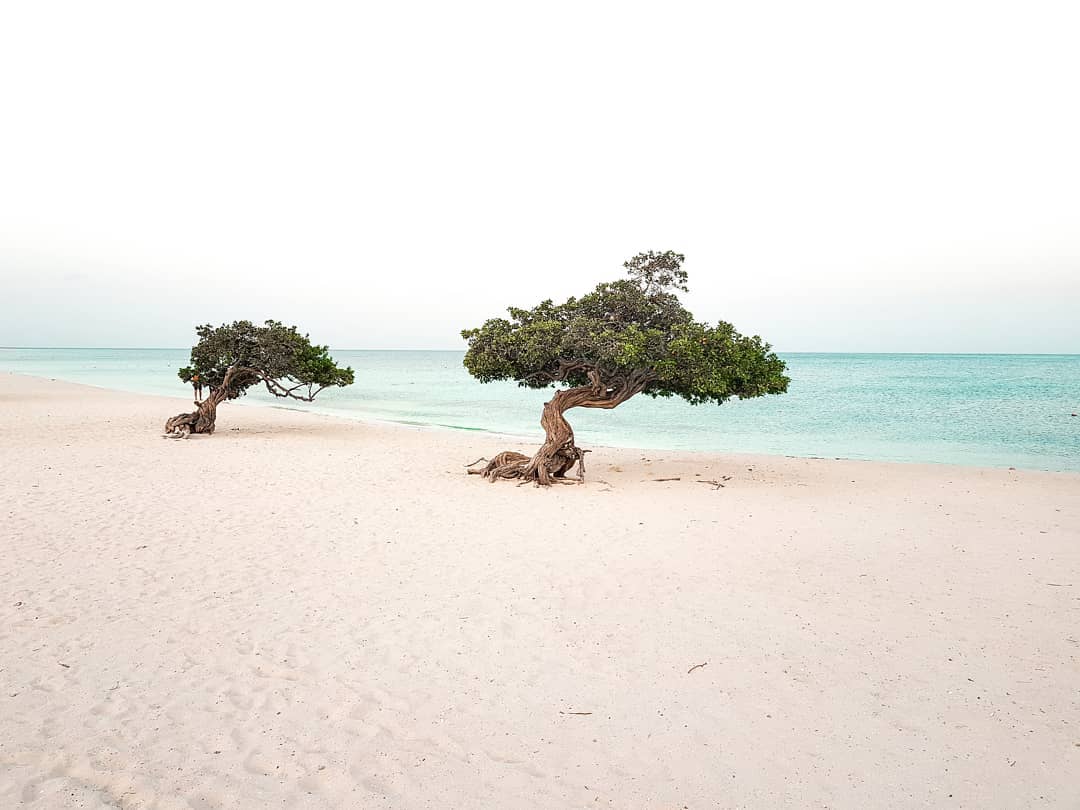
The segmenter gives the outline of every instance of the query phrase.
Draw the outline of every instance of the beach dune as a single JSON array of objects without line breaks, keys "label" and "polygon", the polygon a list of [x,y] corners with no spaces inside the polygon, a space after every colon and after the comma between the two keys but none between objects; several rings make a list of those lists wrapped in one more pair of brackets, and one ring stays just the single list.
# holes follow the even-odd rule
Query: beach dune
[{"label": "beach dune", "polygon": [[363,423],[282,409],[226,405],[213,437],[161,439],[163,421],[191,403],[0,373],[0,520],[0,808],[371,808],[1080,807],[1080,474],[591,448],[588,484],[541,489],[467,476],[464,464],[516,445],[500,436]]}]

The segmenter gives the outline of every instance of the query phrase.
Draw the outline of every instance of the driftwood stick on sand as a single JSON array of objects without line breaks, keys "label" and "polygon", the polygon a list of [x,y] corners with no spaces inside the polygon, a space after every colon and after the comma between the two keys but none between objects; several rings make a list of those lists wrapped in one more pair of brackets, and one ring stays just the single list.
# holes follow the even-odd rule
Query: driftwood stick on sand
[{"label": "driftwood stick on sand", "polygon": [[730,481],[733,476],[722,476],[721,480],[700,480],[696,483],[700,483],[712,485],[714,490],[725,487],[726,486],[725,482]]}]

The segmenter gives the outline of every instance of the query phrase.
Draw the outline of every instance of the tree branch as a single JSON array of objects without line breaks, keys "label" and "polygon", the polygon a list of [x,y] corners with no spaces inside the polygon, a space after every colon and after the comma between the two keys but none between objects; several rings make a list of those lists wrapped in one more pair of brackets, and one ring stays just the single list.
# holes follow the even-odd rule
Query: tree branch
[{"label": "tree branch", "polygon": [[[252,367],[233,365],[228,367],[220,387],[226,394],[235,393],[244,381],[245,376],[250,376],[256,378],[253,382],[262,381],[269,393],[280,398],[291,398],[299,401],[310,402],[323,390],[329,386],[300,382],[290,377],[282,378],[295,384],[287,387],[263,370]],[[307,391],[306,395],[297,392],[306,387]]]},{"label": "tree branch", "polygon": [[[299,401],[310,402],[328,386],[322,385],[316,387],[316,383],[307,383],[299,382],[295,385],[287,388],[276,379],[272,378],[260,371],[256,371],[270,393],[280,398],[291,398]],[[297,394],[296,391],[306,386],[308,395]],[[294,378],[286,378],[290,382],[294,382]]]},{"label": "tree branch", "polygon": [[[574,373],[584,373],[589,382],[585,385],[566,390],[575,392],[574,399],[586,400],[571,406],[606,408],[612,408],[640,392],[652,381],[657,378],[656,372],[645,369],[638,369],[627,372],[615,372],[591,361],[558,359],[555,371],[540,371],[525,377],[525,381],[565,382]],[[584,397],[585,392],[591,396]]]}]

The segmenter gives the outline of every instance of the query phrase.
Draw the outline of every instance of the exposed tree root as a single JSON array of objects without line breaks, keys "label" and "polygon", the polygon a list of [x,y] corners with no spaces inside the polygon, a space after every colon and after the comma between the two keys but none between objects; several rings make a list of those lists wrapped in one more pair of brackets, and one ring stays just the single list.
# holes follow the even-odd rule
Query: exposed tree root
[{"label": "exposed tree root", "polygon": [[186,438],[192,433],[209,435],[214,433],[216,424],[216,407],[225,395],[216,393],[201,402],[195,402],[197,410],[190,413],[181,413],[169,419],[165,424],[165,437],[174,438]]},{"label": "exposed tree root", "polygon": [[[494,457],[480,473],[491,482],[501,479],[521,479],[521,483],[533,482],[545,486],[555,483],[583,483],[585,474],[584,455],[589,450],[584,450],[570,443],[549,454],[544,447],[532,457],[513,451],[506,451]],[[578,469],[576,479],[572,481],[566,478],[566,474],[572,469],[576,462]]]},{"label": "exposed tree root", "polygon": [[192,431],[192,427],[197,418],[197,413],[181,413],[167,420],[164,430],[164,437],[171,438],[182,438],[186,439]]},{"label": "exposed tree root", "polygon": [[549,457],[545,455],[543,447],[533,458],[516,451],[503,451],[490,460],[484,468],[479,470],[473,469],[467,470],[471,474],[479,474],[491,482],[502,479],[522,479],[522,483],[533,481],[538,484],[549,485],[557,481],[569,483],[564,477],[576,462],[578,466],[577,482],[584,481],[584,455],[587,451],[572,445],[572,442]]}]

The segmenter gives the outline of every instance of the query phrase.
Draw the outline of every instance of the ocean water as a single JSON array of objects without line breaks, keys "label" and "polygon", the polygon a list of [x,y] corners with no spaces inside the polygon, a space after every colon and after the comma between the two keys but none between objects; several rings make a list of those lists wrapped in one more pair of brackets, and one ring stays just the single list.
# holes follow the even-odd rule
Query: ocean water
[{"label": "ocean water", "polygon": [[[952,355],[783,353],[792,381],[787,395],[709,406],[638,396],[612,411],[577,409],[568,414],[581,446],[617,446],[1014,467],[1061,471],[1080,471],[1080,417],[1070,416],[1080,412],[1080,355]],[[464,371],[461,351],[344,351],[332,352],[337,360],[356,369],[357,383],[350,388],[325,390],[312,405],[279,400],[254,389],[240,404],[282,404],[345,416],[411,424],[508,433],[535,440],[542,436],[538,423],[542,405],[551,392],[522,389],[511,383],[480,385]],[[175,376],[188,359],[187,349],[0,349],[0,369],[133,392],[186,396],[192,391]],[[218,414],[221,421],[243,420],[230,403]],[[493,438],[493,451],[507,448]]]}]

